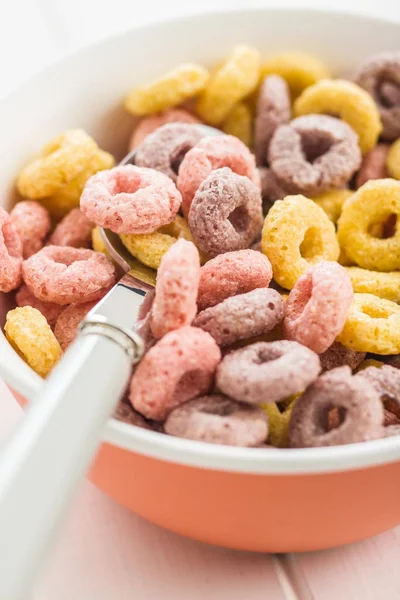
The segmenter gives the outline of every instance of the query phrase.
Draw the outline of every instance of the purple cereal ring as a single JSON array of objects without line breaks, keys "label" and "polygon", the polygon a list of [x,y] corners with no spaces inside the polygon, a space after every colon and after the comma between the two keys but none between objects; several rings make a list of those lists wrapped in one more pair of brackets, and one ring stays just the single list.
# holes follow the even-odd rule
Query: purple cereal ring
[{"label": "purple cereal ring", "polygon": [[[289,426],[289,441],[291,447],[296,448],[316,447],[348,444],[377,439],[383,436],[383,408],[376,390],[364,379],[352,375],[349,367],[345,366],[327,372],[318,378],[295,403],[293,409]],[[333,408],[338,408],[343,420],[338,427],[329,430],[328,416]]]},{"label": "purple cereal ring", "polygon": [[7,293],[17,288],[21,284],[22,276],[21,270],[23,253],[23,245],[17,230],[8,214],[4,209],[0,207],[0,292]]},{"label": "purple cereal ring", "polygon": [[190,324],[196,316],[197,310],[197,298],[200,275],[200,260],[198,250],[192,242],[180,239],[171,246],[162,259],[157,275],[154,301],[151,310],[150,323],[151,331],[156,338],[160,338],[171,331]]},{"label": "purple cereal ring", "polygon": [[179,167],[186,153],[194,147],[205,135],[203,129],[197,125],[185,123],[170,123],[162,126],[149,135],[145,139],[136,152],[134,161],[137,166],[155,169],[163,173],[176,182]]},{"label": "purple cereal ring", "polygon": [[96,305],[97,301],[76,304],[72,304],[63,310],[59,316],[55,324],[54,333],[63,351],[65,351],[74,340],[77,334],[78,328],[82,321],[90,311]]},{"label": "purple cereal ring", "polygon": [[356,187],[357,189],[369,180],[382,179],[387,178],[388,174],[386,166],[386,160],[390,147],[388,144],[377,144],[377,145],[363,157],[360,169],[357,174],[356,179]]},{"label": "purple cereal ring", "polygon": [[335,262],[323,261],[310,268],[304,275],[299,278],[290,293],[285,306],[284,333],[286,338],[300,343],[320,354],[329,348],[334,342],[336,337],[342,330],[346,321],[349,308],[354,296],[351,280],[345,268]]},{"label": "purple cereal ring", "polygon": [[366,357],[366,353],[360,352],[347,348],[338,342],[334,342],[329,348],[319,355],[321,366],[323,371],[327,371],[342,366],[349,366],[352,371],[356,369],[363,361]]},{"label": "purple cereal ring", "polygon": [[296,342],[282,340],[273,342],[259,342],[234,351],[226,355],[217,369],[217,386],[225,394],[237,400],[253,404],[276,402],[303,391],[306,387],[316,379],[321,369],[318,355],[309,349]]},{"label": "purple cereal ring", "polygon": [[205,179],[198,189],[191,205],[188,221],[190,229],[197,246],[211,258],[223,253],[247,248],[254,240],[259,233],[263,222],[261,196],[259,191],[247,177],[238,175],[229,168],[225,167],[214,171]]},{"label": "purple cereal ring", "polygon": [[193,322],[193,325],[207,331],[215,340],[220,347],[228,346],[239,340],[251,338],[265,333],[271,330],[283,319],[284,309],[284,303],[279,293],[273,289],[265,288],[259,288],[244,294],[233,296],[216,305],[206,309],[199,313]]},{"label": "purple cereal ring", "polygon": [[384,427],[389,427],[397,425],[400,425],[400,418],[394,413],[384,408]]},{"label": "purple cereal ring", "polygon": [[344,186],[361,165],[361,153],[358,143],[358,136],[347,123],[331,116],[311,114],[295,118],[289,125],[282,125],[277,128],[271,140],[269,148],[269,164],[278,181],[288,193],[311,195],[316,195],[327,190]]},{"label": "purple cereal ring", "polygon": [[383,131],[382,135],[383,139],[390,141],[397,139],[400,135],[400,52],[384,52],[368,58],[363,62],[357,71],[354,76],[354,81],[368,92],[374,99],[378,107],[383,126]]},{"label": "purple cereal ring", "polygon": [[113,264],[104,254],[95,252],[91,250],[54,246],[47,246],[31,257],[23,262],[22,268],[24,280],[28,288],[35,297],[45,302],[52,302],[63,305],[72,303],[74,304],[99,300],[115,282],[116,273]]},{"label": "purple cereal ring", "polygon": [[11,220],[19,235],[23,246],[23,258],[26,259],[37,252],[43,247],[45,238],[49,232],[51,227],[51,221],[48,211],[36,201],[19,201],[14,207],[10,214]]},{"label": "purple cereal ring", "polygon": [[246,145],[234,136],[222,134],[217,136],[205,137],[193,148],[186,154],[180,166],[177,182],[177,186],[182,195],[182,209],[185,215],[188,215],[192,201],[201,184],[214,170],[228,167],[236,174],[248,177],[256,187],[260,188],[259,174],[255,164],[255,159]]},{"label": "purple cereal ring", "polygon": [[198,328],[186,326],[167,334],[147,352],[137,367],[132,377],[130,387],[130,400],[134,408],[147,418],[157,420],[164,420],[172,409],[197,396],[209,392],[212,387],[216,368],[221,358],[220,350],[212,337],[207,333]]},{"label": "purple cereal ring", "polygon": [[215,394],[196,398],[174,409],[169,415],[164,425],[164,429],[167,434],[183,438],[210,443],[234,446],[249,447],[257,446],[266,440],[268,433],[268,418],[265,412],[260,408],[239,403],[224,396]]},{"label": "purple cereal ring", "polygon": [[277,75],[268,75],[263,81],[260,88],[257,102],[255,123],[254,130],[254,144],[256,160],[258,165],[262,166],[267,164],[267,160],[269,144],[273,134],[278,126],[290,122],[291,112],[291,103],[289,89],[285,80],[281,77]]},{"label": "purple cereal ring", "polygon": [[375,389],[378,393],[385,409],[396,416],[398,418],[400,418],[400,371],[397,369],[389,365],[384,365],[378,368],[372,366],[358,372],[355,377],[368,381]]},{"label": "purple cereal ring", "polygon": [[113,415],[114,419],[124,422],[124,423],[149,430],[153,429],[149,423],[136,411],[135,411],[131,405],[126,402],[121,401],[118,405]]},{"label": "purple cereal ring", "polygon": [[58,318],[62,311],[65,310],[65,306],[49,302],[44,302],[38,299],[31,293],[26,285],[22,285],[16,293],[16,303],[18,307],[30,306],[38,310],[46,319],[51,328],[53,329]]},{"label": "purple cereal ring", "polygon": [[101,227],[107,228],[118,234],[140,234],[151,233],[159,228],[172,222],[180,207],[182,199],[172,180],[162,173],[151,169],[129,165],[124,165],[101,171],[89,178],[82,193],[80,201],[81,210],[88,219]]},{"label": "purple cereal ring", "polygon": [[269,209],[273,203],[277,200],[283,199],[288,194],[281,185],[278,181],[276,177],[271,169],[267,167],[259,167],[259,171],[261,184],[261,190],[263,205],[264,214],[267,214]]},{"label": "purple cereal ring", "polygon": [[184,109],[177,108],[175,109],[171,109],[160,113],[147,116],[141,119],[135,128],[131,136],[129,143],[129,151],[131,151],[141,144],[146,137],[163,125],[176,122],[183,123],[200,124],[201,120]]},{"label": "purple cereal ring", "polygon": [[56,227],[48,242],[52,245],[61,246],[67,246],[81,248],[89,248],[91,245],[91,236],[94,225],[81,211],[79,208],[74,208],[68,213]]}]

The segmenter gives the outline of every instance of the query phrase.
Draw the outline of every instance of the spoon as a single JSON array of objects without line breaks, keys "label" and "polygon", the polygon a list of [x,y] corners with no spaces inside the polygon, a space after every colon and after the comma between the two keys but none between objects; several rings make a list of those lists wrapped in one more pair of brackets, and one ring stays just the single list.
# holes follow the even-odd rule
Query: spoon
[{"label": "spoon", "polygon": [[[143,265],[130,255],[116,234],[103,229],[100,233],[110,255],[126,274],[90,312],[81,324],[79,334],[55,369],[44,383],[39,396],[27,411],[22,423],[0,457],[0,600],[24,600],[55,531],[67,508],[74,491],[87,469],[101,440],[102,428],[114,410],[128,384],[132,368],[144,354],[144,343],[137,330],[137,320],[139,308],[147,292],[155,287],[156,272]],[[121,165],[134,164],[136,150],[124,157]],[[206,135],[219,135],[221,131],[202,125]]]}]

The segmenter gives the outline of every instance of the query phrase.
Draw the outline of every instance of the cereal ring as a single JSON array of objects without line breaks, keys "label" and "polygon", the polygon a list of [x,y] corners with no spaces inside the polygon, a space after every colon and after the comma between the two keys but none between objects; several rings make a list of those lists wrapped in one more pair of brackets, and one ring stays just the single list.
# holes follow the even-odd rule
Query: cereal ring
[{"label": "cereal ring", "polygon": [[274,447],[279,447],[281,448],[288,447],[289,442],[288,437],[289,424],[295,400],[291,400],[288,405],[281,411],[276,403],[267,403],[262,405],[262,408],[268,417],[268,436],[267,441]]},{"label": "cereal ring", "polygon": [[171,223],[150,234],[124,235],[120,236],[122,242],[129,252],[142,263],[154,269],[158,269],[160,265],[162,257],[167,251],[178,239],[182,238],[192,242],[193,240],[190,230],[185,220],[181,217],[178,214]]},{"label": "cereal ring", "polygon": [[129,143],[129,152],[135,149],[147,136],[160,127],[168,123],[174,123],[178,122],[182,123],[199,124],[201,123],[200,119],[183,109],[178,108],[176,109],[171,109],[161,113],[142,118],[136,126],[131,136]]},{"label": "cereal ring", "polygon": [[299,277],[305,273],[313,265],[323,261],[334,261],[338,259],[340,251],[335,232],[335,227],[323,210],[310,199],[300,196],[289,196],[274,203],[265,220],[262,232],[262,251],[269,259],[272,265],[275,280],[278,284],[287,289],[292,289]]},{"label": "cereal ring", "polygon": [[383,126],[382,137],[387,140],[394,140],[400,136],[400,52],[385,52],[368,58],[363,62],[357,71],[354,76],[354,81],[371,95],[375,101],[378,107]]},{"label": "cereal ring", "polygon": [[182,195],[182,209],[185,215],[188,215],[191,203],[201,183],[215,170],[224,167],[228,167],[236,174],[246,176],[258,187],[260,187],[259,174],[255,166],[255,160],[249,150],[239,139],[226,135],[207,137],[202,140],[191,150],[185,156],[180,166],[177,182],[177,186]]},{"label": "cereal ring", "polygon": [[0,207],[0,292],[7,293],[17,288],[21,284],[22,276],[21,270],[23,251],[23,245],[17,230],[8,214],[4,209]]},{"label": "cereal ring", "polygon": [[251,110],[249,106],[243,102],[240,102],[235,105],[229,113],[222,125],[222,130],[225,134],[233,136],[242,141],[246,146],[250,147],[252,143],[252,119],[253,119]]},{"label": "cereal ring", "polygon": [[382,367],[385,363],[379,360],[369,358],[362,361],[362,362],[357,369],[356,372],[362,371],[362,370],[372,366],[378,368]]},{"label": "cereal ring", "polygon": [[150,323],[151,331],[156,338],[160,338],[169,332],[191,323],[197,314],[197,297],[200,275],[200,262],[198,250],[192,242],[181,239],[171,246],[163,257],[157,274],[156,291],[155,297],[151,312]]},{"label": "cereal ring", "polygon": [[122,401],[118,404],[113,416],[113,418],[124,423],[148,430],[152,430],[154,429],[149,422],[144,419],[139,413],[135,411],[131,405],[126,402]]},{"label": "cereal ring", "polygon": [[208,392],[213,384],[215,370],[221,358],[220,350],[212,337],[207,333],[195,327],[186,326],[167,334],[147,352],[137,367],[131,380],[130,391],[130,400],[134,408],[146,417],[156,420],[164,420],[172,409],[195,397]]},{"label": "cereal ring", "polygon": [[290,124],[278,126],[270,142],[268,155],[270,166],[279,183],[287,190],[292,193],[318,194],[330,189],[345,185],[361,164],[361,156],[357,136],[351,128],[344,121],[325,115],[307,115],[293,120]]},{"label": "cereal ring", "polygon": [[[374,388],[364,381],[357,377],[352,377],[350,368],[345,366],[327,372],[318,378],[297,401],[293,409],[289,427],[289,438],[291,447],[296,448],[330,446],[354,443],[376,439],[382,436],[383,410],[379,397]],[[337,427],[329,431],[328,422],[328,414],[334,407],[339,409],[339,413],[343,420]]]},{"label": "cereal ring", "polygon": [[155,169],[163,173],[176,182],[179,167],[186,153],[196,145],[204,136],[204,129],[196,125],[184,123],[171,123],[162,126],[152,133],[147,136],[135,153],[135,164],[140,167],[145,167]]},{"label": "cereal ring", "polygon": [[297,98],[304,89],[314,84],[321,79],[325,79],[330,77],[330,73],[319,59],[301,52],[288,52],[269,57],[267,61],[262,64],[262,76],[274,74],[280,76],[285,79],[288,85],[293,99]]},{"label": "cereal ring", "polygon": [[308,347],[318,354],[326,351],[333,343],[337,335],[341,332],[346,321],[348,311],[354,295],[351,281],[345,269],[336,262],[327,262],[323,261],[314,266],[298,280],[290,293],[285,306],[285,315],[283,325],[284,334],[287,339],[296,341]]},{"label": "cereal ring", "polygon": [[356,369],[362,364],[366,356],[366,352],[360,352],[347,348],[338,342],[334,342],[327,350],[319,355],[321,366],[323,371],[327,371],[342,366],[349,366],[352,371]]},{"label": "cereal ring", "polygon": [[379,143],[363,157],[360,169],[356,177],[355,185],[357,189],[370,180],[388,178],[388,173],[386,167],[386,162],[389,150],[389,146],[386,144]]},{"label": "cereal ring", "polygon": [[17,308],[8,312],[4,329],[8,340],[13,347],[31,368],[42,377],[46,377],[56,364],[61,357],[62,351],[60,346],[44,316],[39,311],[34,308],[26,305],[25,307]]},{"label": "cereal ring", "polygon": [[285,198],[288,195],[279,182],[271,169],[266,167],[259,167],[259,171],[261,183],[261,191],[263,203],[263,208],[264,214],[267,214],[273,203],[277,200]]},{"label": "cereal ring", "polygon": [[115,282],[115,268],[109,259],[102,254],[86,249],[79,249],[67,247],[47,246],[31,257],[23,262],[22,268],[24,280],[29,290],[40,300],[47,302],[53,302],[57,304],[83,303],[100,299],[104,294]]},{"label": "cereal ring", "polygon": [[387,171],[389,176],[395,179],[400,180],[400,138],[394,142],[390,147],[387,154],[386,165]]},{"label": "cereal ring", "polygon": [[393,413],[386,409],[384,409],[384,428],[389,427],[396,426],[400,425],[400,418]]},{"label": "cereal ring", "polygon": [[383,404],[384,409],[388,411],[400,419],[400,370],[388,365],[384,365],[378,368],[372,366],[362,370],[357,373],[356,378],[362,378],[372,385],[377,392]]},{"label": "cereal ring", "polygon": [[392,179],[370,181],[362,186],[345,204],[338,222],[338,242],[345,250],[348,257],[358,265],[366,269],[381,271],[394,271],[400,269],[400,226],[396,227],[391,237],[385,238],[376,237],[371,230],[374,225],[383,224],[393,215],[400,220],[400,182]]},{"label": "cereal ring", "polygon": [[210,257],[227,252],[247,248],[255,239],[262,225],[262,205],[260,192],[249,179],[232,172],[229,168],[225,167],[214,171],[202,182],[192,202],[188,220],[190,229],[197,246]]},{"label": "cereal ring", "polygon": [[75,179],[81,172],[89,166],[90,160],[97,147],[93,139],[80,129],[65,131],[43,147],[39,157],[30,162],[20,173],[17,180],[17,186],[19,193],[23,196],[34,200],[47,197],[58,191],[61,187]]},{"label": "cereal ring", "polygon": [[313,113],[322,113],[338,115],[342,119],[358,134],[361,153],[365,154],[374,148],[382,129],[378,108],[369,94],[357,85],[349,81],[337,79],[335,80],[322,80],[303,91],[294,104],[294,111],[297,116]]},{"label": "cereal ring", "polygon": [[23,258],[26,259],[40,250],[44,244],[44,240],[51,228],[51,223],[48,211],[36,201],[20,201],[15,205],[10,214],[11,220],[18,233],[22,243],[23,249]]},{"label": "cereal ring", "polygon": [[386,272],[372,271],[356,267],[347,267],[346,270],[351,279],[354,291],[360,293],[370,293],[385,299],[400,303],[400,271]]},{"label": "cereal ring", "polygon": [[99,149],[97,149],[92,156],[87,167],[74,179],[61,187],[58,191],[51,196],[40,199],[40,203],[47,209],[52,217],[57,221],[63,218],[71,209],[79,207],[80,199],[81,195],[86,183],[90,177],[99,171],[107,169],[111,169],[114,165],[115,161],[112,155]]},{"label": "cereal ring", "polygon": [[83,214],[79,208],[76,208],[71,210],[56,227],[50,238],[49,243],[56,246],[65,246],[81,248],[89,248],[91,244],[92,238],[93,223]]},{"label": "cereal ring", "polygon": [[335,224],[339,218],[342,211],[343,206],[347,199],[353,195],[353,191],[346,189],[335,189],[323,193],[315,197],[312,197],[312,199],[316,204],[322,208],[332,222]]},{"label": "cereal ring", "polygon": [[243,294],[233,296],[216,305],[206,309],[199,313],[192,324],[210,333],[220,347],[228,346],[239,340],[261,335],[273,329],[283,319],[284,309],[284,303],[279,293],[269,288],[259,288]]},{"label": "cereal ring", "polygon": [[29,306],[38,310],[45,318],[52,329],[54,328],[57,319],[65,307],[61,305],[49,302],[43,302],[39,300],[31,293],[26,285],[22,285],[16,293],[16,303],[18,307]]},{"label": "cereal ring", "polygon": [[258,165],[266,165],[268,161],[268,150],[270,141],[275,131],[279,125],[289,122],[291,115],[291,107],[289,91],[287,83],[282,77],[275,75],[271,75],[264,78],[259,91],[257,103],[256,116],[254,130],[254,142],[256,159]]},{"label": "cereal ring", "polygon": [[79,325],[89,312],[97,303],[97,301],[93,301],[75,305],[77,304],[72,304],[63,310],[59,316],[55,324],[54,333],[63,351],[65,351],[75,338],[78,330]]},{"label": "cereal ring", "polygon": [[272,267],[267,257],[251,249],[246,249],[233,252],[229,252],[217,256],[201,268],[197,302],[200,310],[216,305],[229,297],[249,292],[254,289],[268,287],[272,277]]},{"label": "cereal ring", "polygon": [[196,111],[204,121],[212,125],[217,125],[224,120],[235,105],[251,93],[256,87],[259,81],[261,57],[259,51],[255,49],[244,45],[235,47],[225,63],[212,74],[204,90],[200,96],[196,106]]},{"label": "cereal ring", "polygon": [[161,77],[146,85],[140,86],[135,89],[126,97],[124,105],[127,111],[134,115],[140,116],[154,113],[174,107],[182,103],[187,99],[193,97],[203,90],[206,85],[209,78],[208,71],[201,66],[191,63],[184,63],[166,73]]},{"label": "cereal ring", "polygon": [[165,422],[164,429],[167,434],[193,440],[233,446],[254,447],[265,441],[268,433],[268,419],[266,414],[259,408],[239,403],[224,396],[215,394],[210,396],[203,396],[190,401],[172,411]]},{"label": "cereal ring", "polygon": [[259,342],[232,352],[226,355],[223,359],[217,370],[216,382],[218,387],[222,392],[235,399],[252,404],[276,402],[303,391],[307,386],[315,380],[321,369],[318,355],[309,349],[296,342],[282,340],[273,342]]},{"label": "cereal ring", "polygon": [[369,352],[383,355],[400,353],[400,306],[388,300],[379,298],[371,294],[362,294],[356,293],[350,307],[345,325],[342,331],[336,339],[347,347],[362,352]]},{"label": "cereal ring", "polygon": [[108,256],[109,254],[104,242],[101,236],[100,230],[98,227],[94,227],[91,234],[92,243],[92,247],[94,251],[102,253]]},{"label": "cereal ring", "polygon": [[128,165],[123,165],[110,170],[101,171],[91,177],[86,184],[81,197],[80,203],[81,209],[88,219],[102,227],[107,228],[116,233],[133,234],[151,233],[160,227],[169,223],[175,218],[181,203],[181,196],[171,179],[162,173],[150,169]]}]

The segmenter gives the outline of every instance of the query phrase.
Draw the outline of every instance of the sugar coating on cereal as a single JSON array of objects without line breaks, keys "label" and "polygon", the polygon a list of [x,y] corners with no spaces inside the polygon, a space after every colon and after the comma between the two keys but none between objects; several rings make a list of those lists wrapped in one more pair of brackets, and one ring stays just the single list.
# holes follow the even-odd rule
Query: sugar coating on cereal
[{"label": "sugar coating on cereal", "polygon": [[147,136],[163,125],[170,123],[181,123],[200,124],[201,120],[197,117],[186,110],[179,108],[173,108],[165,111],[161,113],[148,116],[142,118],[135,127],[131,136],[129,143],[129,151],[133,150],[142,143]]},{"label": "sugar coating on cereal", "polygon": [[0,292],[7,293],[19,287],[22,279],[22,274],[23,244],[16,228],[7,212],[0,206]]},{"label": "sugar coating on cereal", "polygon": [[79,208],[76,208],[71,210],[55,228],[49,240],[50,245],[65,246],[80,248],[88,248],[91,246],[92,236],[92,232],[94,225],[82,212]]},{"label": "sugar coating on cereal", "polygon": [[28,258],[43,247],[45,239],[51,228],[51,222],[49,214],[47,210],[37,202],[28,200],[18,202],[14,207],[10,213],[11,221],[16,229],[22,242],[24,259]]}]

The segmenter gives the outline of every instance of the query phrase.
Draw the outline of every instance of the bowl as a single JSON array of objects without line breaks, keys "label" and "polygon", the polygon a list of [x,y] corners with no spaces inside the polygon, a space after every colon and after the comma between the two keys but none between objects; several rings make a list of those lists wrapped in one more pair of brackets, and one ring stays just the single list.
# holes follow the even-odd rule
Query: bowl
[{"label": "bowl", "polygon": [[[231,448],[180,439],[141,429],[110,419],[104,431],[103,442],[89,475],[92,482],[116,501],[155,523],[191,538],[226,547],[255,551],[280,552],[316,550],[341,545],[372,536],[399,524],[400,436],[359,444],[325,448],[292,450]],[[82,127],[95,137],[100,146],[121,158],[126,151],[134,120],[121,109],[121,100],[130,88],[184,61],[198,61],[207,65],[220,61],[234,45],[241,42],[256,45],[264,54],[286,50],[301,50],[319,56],[335,74],[350,72],[364,57],[378,51],[399,49],[400,24],[382,20],[329,11],[248,9],[192,16],[140,27],[81,50],[50,66],[16,90],[0,104],[0,144],[2,160],[0,175],[1,204],[8,208],[12,205],[14,179],[19,169],[48,139],[68,128]],[[20,403],[32,402],[44,382],[20,358],[0,333],[0,373]],[[0,317],[2,325],[10,299],[3,295],[0,299]]]}]

